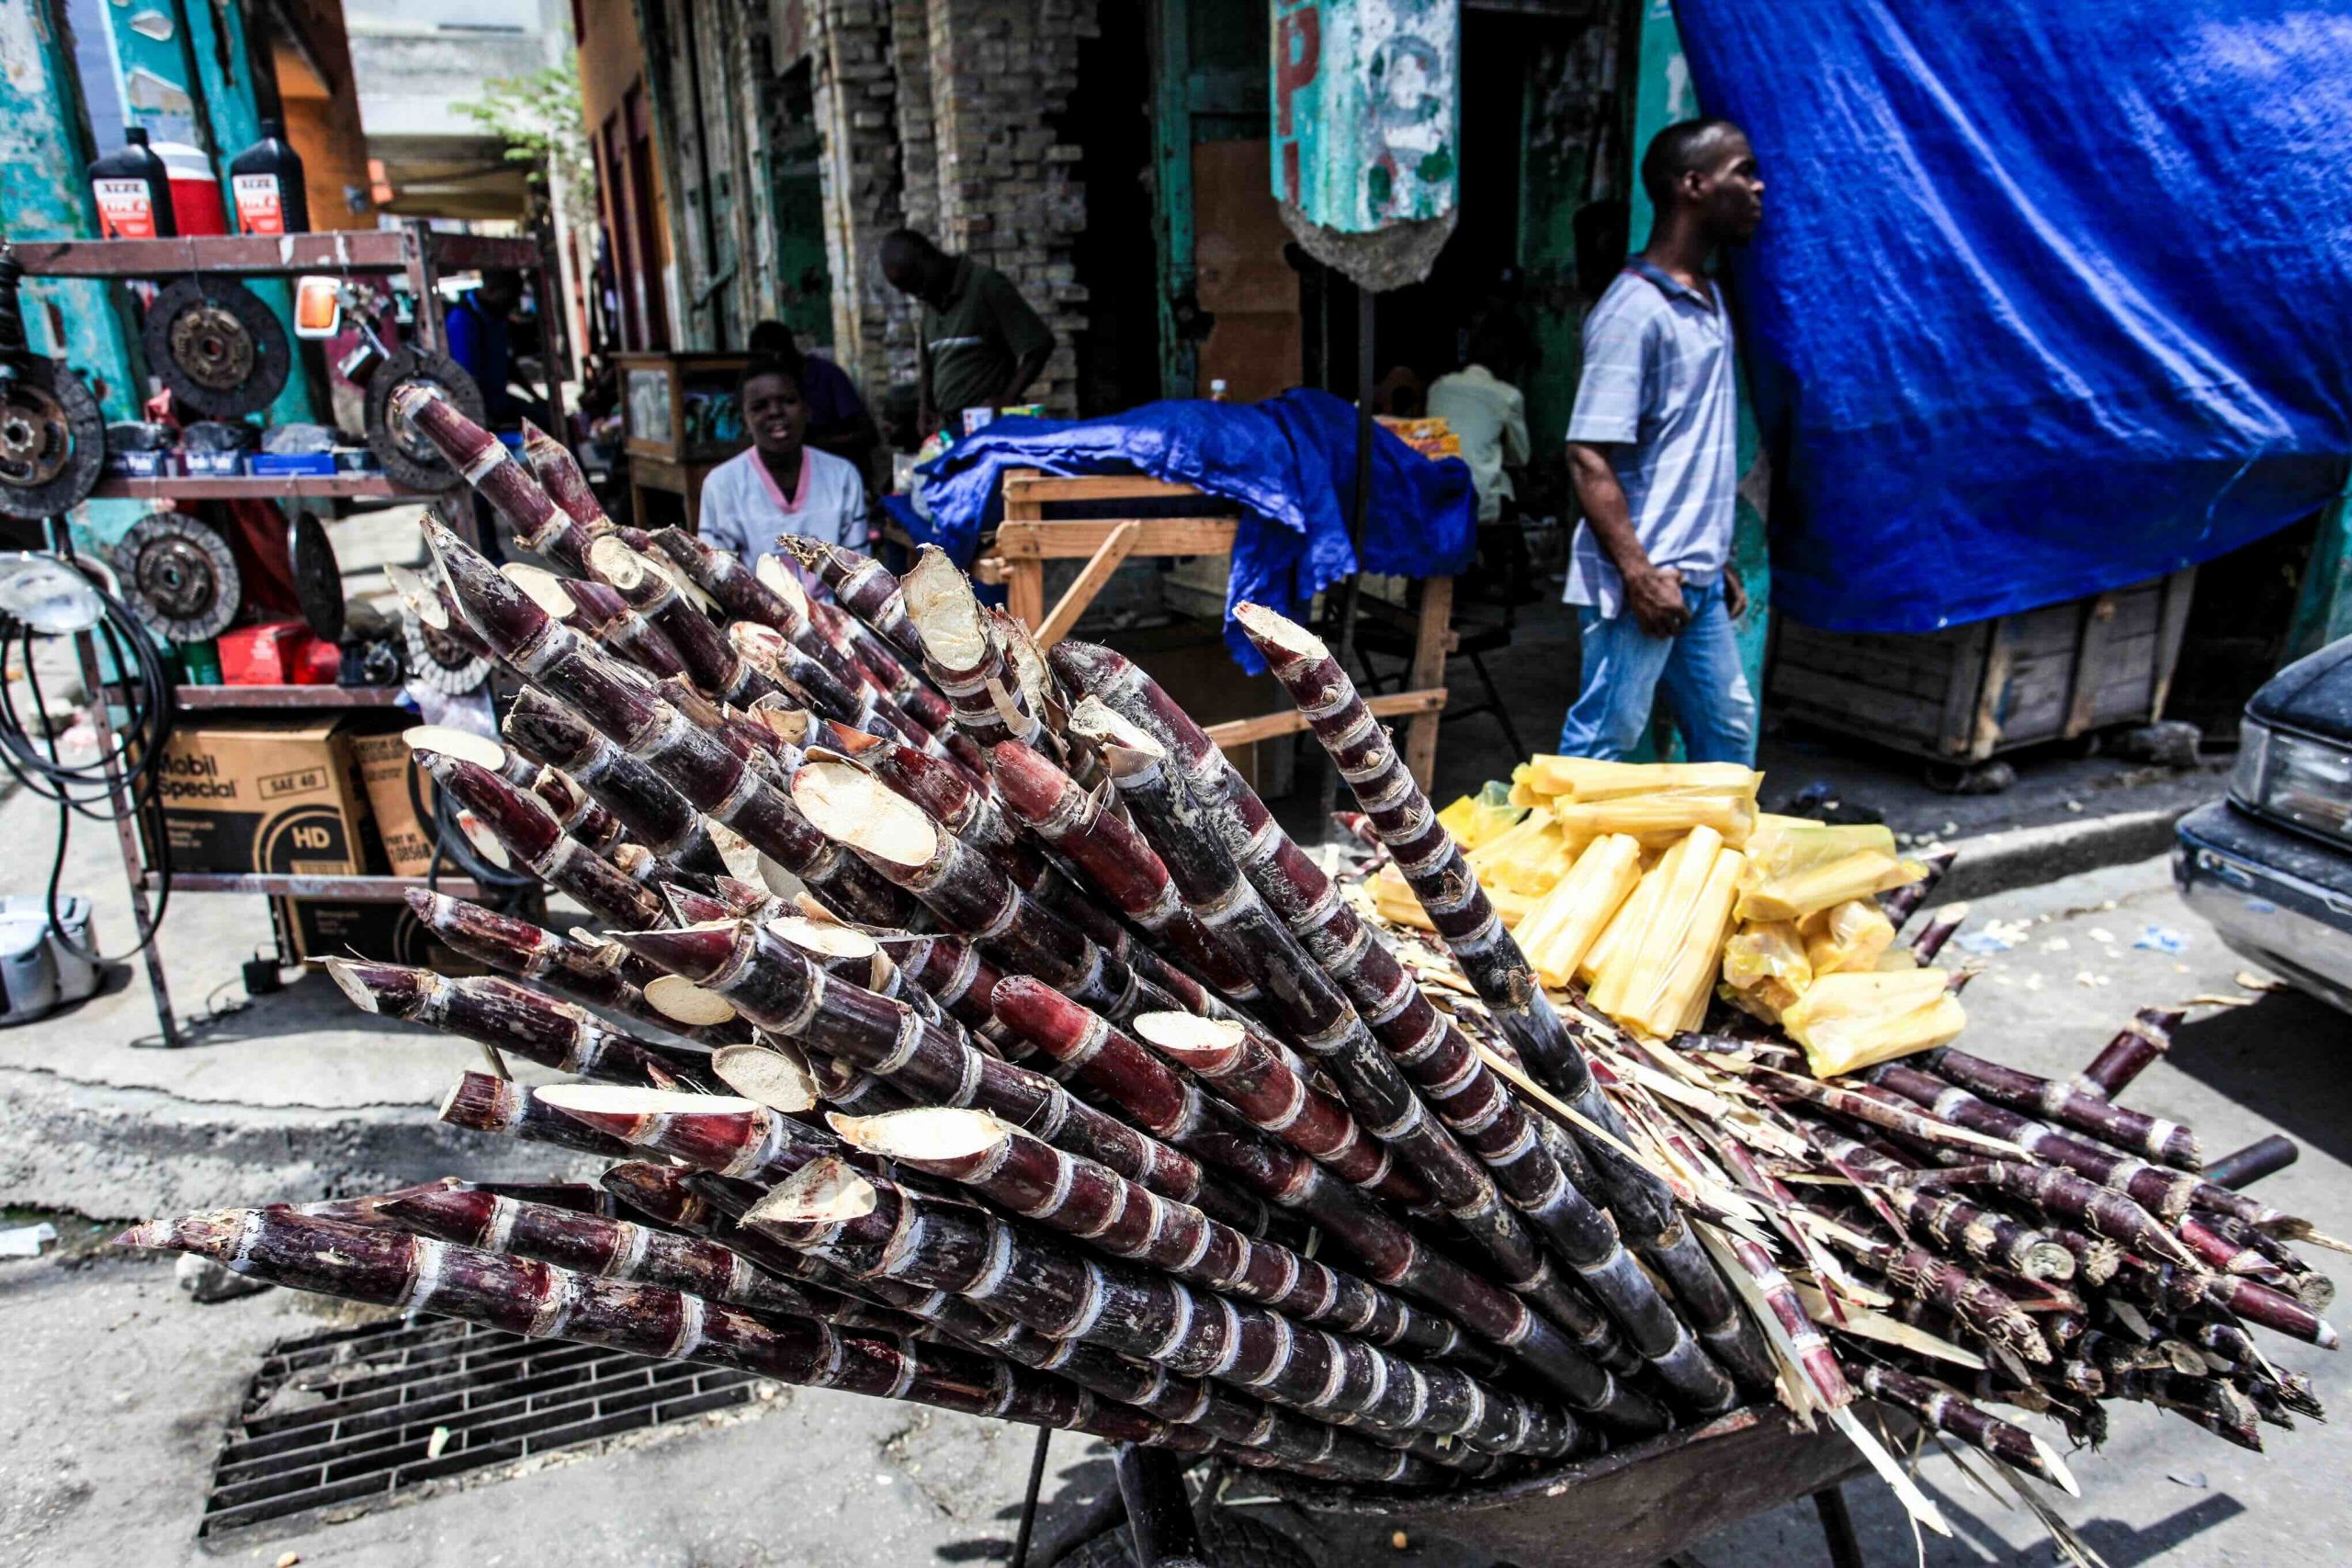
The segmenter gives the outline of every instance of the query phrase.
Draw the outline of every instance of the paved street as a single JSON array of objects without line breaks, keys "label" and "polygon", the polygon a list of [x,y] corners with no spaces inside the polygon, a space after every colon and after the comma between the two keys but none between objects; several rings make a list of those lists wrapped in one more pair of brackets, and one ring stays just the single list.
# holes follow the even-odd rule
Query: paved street
[{"label": "paved street", "polygon": [[[306,1563],[483,1565],[560,1560],[574,1565],[789,1565],[985,1562],[1006,1552],[1029,1450],[1029,1435],[1002,1426],[843,1395],[789,1390],[758,1407],[605,1451],[543,1462],[527,1472],[341,1522],[198,1543],[192,1536],[220,1429],[266,1343],[337,1321],[325,1305],[282,1292],[198,1307],[174,1292],[167,1263],[104,1257],[0,1264],[0,1342],[9,1346],[11,1398],[0,1403],[0,1562],[179,1564],[219,1560],[273,1562],[290,1550]],[[2302,1163],[2267,1183],[2266,1194],[2335,1234],[2352,1234],[2352,1077],[2343,1070],[2344,1021],[2295,995],[2247,992],[2234,978],[2245,966],[2178,907],[2158,861],[1982,901],[1972,919],[2034,922],[1968,994],[1972,1041],[2007,1060],[2052,1074],[2078,1067],[2133,1005],[2212,995],[2252,997],[2246,1007],[2200,1009],[2131,1102],[2193,1123],[2218,1154],[2278,1125],[2304,1145]],[[2340,1427],[2274,1432],[2270,1456],[2250,1456],[2144,1406],[2115,1406],[2112,1443],[2073,1462],[2086,1497],[2054,1502],[2112,1565],[2327,1562],[2346,1518],[2340,1478],[2352,1456]],[[2048,1561],[2033,1522],[1986,1499],[1939,1458],[1921,1471],[1958,1532],[1925,1547],[1930,1565]],[[1418,1527],[1400,1553],[1382,1530],[1342,1529],[1273,1506],[1257,1516],[1301,1534],[1327,1565],[1382,1560],[1458,1568],[1493,1560]],[[1697,1551],[1710,1566],[1826,1562],[1811,1508],[1801,1504],[1724,1532]],[[1046,1520],[1066,1519],[1106,1483],[1102,1451],[1067,1435],[1056,1440]],[[1910,1562],[1915,1551],[1902,1513],[1873,1480],[1847,1486],[1872,1564]],[[2345,1405],[2351,1382],[2339,1358],[2274,1340],[2281,1363],[2313,1373],[2330,1404]],[[2132,945],[2150,927],[2186,940],[2178,956]]]}]

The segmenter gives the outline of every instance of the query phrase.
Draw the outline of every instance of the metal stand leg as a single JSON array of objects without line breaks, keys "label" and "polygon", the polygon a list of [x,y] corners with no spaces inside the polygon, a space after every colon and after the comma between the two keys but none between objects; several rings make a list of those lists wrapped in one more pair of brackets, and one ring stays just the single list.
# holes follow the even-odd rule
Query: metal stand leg
[{"label": "metal stand leg", "polygon": [[135,804],[125,786],[116,752],[115,734],[94,637],[85,631],[74,636],[89,710],[105,766],[134,921],[141,944],[141,957],[156,1010],[162,1048],[174,1048],[185,1043],[178,1032],[158,945],[153,940],[153,928],[143,879],[144,869],[135,817]]},{"label": "metal stand leg", "polygon": [[1812,1494],[1834,1568],[1864,1568],[1864,1559],[1850,1515],[1839,1486],[1833,1485]]},{"label": "metal stand leg", "polygon": [[1134,1552],[1140,1568],[1209,1568],[1204,1549],[1177,1459],[1166,1450],[1123,1443],[1116,1451],[1115,1465],[1120,1489],[1126,1505]]}]

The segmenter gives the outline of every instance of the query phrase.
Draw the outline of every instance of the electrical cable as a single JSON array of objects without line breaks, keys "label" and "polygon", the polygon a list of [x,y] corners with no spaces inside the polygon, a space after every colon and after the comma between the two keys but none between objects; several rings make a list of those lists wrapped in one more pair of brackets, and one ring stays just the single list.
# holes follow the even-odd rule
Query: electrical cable
[{"label": "electrical cable", "polygon": [[496,867],[476,850],[455,817],[447,791],[436,790],[430,810],[422,798],[419,770],[411,764],[406,782],[412,809],[419,824],[431,823],[434,836],[433,851],[426,874],[428,890],[437,892],[441,868],[445,859],[473,881],[488,901],[509,913],[541,884],[537,876]]},{"label": "electrical cable", "polygon": [[[34,657],[40,635],[17,622],[0,623],[0,643],[16,640],[42,744],[36,746],[11,686],[0,682],[0,764],[28,792],[59,807],[59,831],[45,897],[51,933],[66,950],[93,964],[120,963],[152,944],[168,908],[173,888],[173,868],[161,813],[162,758],[177,721],[176,692],[160,649],[128,606],[84,571],[103,613],[91,633],[123,680],[124,723],[114,728],[115,746],[85,762],[65,762]],[[126,800],[134,818],[142,814],[159,888],[157,903],[140,942],[110,959],[75,942],[62,919],[58,901],[74,816],[110,824],[121,819],[118,800]],[[92,705],[111,701],[104,686],[86,694]]]}]

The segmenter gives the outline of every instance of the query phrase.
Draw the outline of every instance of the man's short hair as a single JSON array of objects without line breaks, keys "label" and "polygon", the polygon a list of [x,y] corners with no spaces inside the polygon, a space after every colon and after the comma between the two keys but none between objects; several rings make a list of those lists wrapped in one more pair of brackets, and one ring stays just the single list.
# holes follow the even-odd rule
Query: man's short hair
[{"label": "man's short hair", "polygon": [[765,378],[775,378],[789,381],[797,389],[802,389],[802,366],[783,357],[755,355],[745,366],[738,378],[737,386],[739,396],[754,380]]},{"label": "man's short hair", "polygon": [[1642,157],[1639,173],[1641,183],[1654,207],[1663,209],[1669,205],[1683,175],[1702,166],[1714,142],[1725,132],[1744,134],[1737,123],[1723,118],[1702,118],[1669,124],[1656,134]]},{"label": "man's short hair", "polygon": [[885,267],[924,260],[940,254],[937,247],[928,237],[918,231],[903,228],[888,232],[881,241],[880,257]]}]

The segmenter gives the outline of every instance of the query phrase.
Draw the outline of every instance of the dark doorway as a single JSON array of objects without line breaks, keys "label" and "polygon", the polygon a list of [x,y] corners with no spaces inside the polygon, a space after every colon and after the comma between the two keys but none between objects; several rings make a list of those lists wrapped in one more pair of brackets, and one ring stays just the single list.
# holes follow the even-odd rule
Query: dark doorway
[{"label": "dark doorway", "polygon": [[1152,130],[1148,96],[1140,87],[1150,80],[1147,7],[1136,4],[1102,6],[1099,35],[1080,41],[1077,89],[1053,127],[1059,138],[1082,149],[1077,171],[1085,191],[1086,222],[1073,246],[1074,278],[1086,292],[1087,326],[1075,339],[1078,411],[1084,417],[1109,413],[1154,400],[1160,395],[1159,319],[1150,169]]}]

